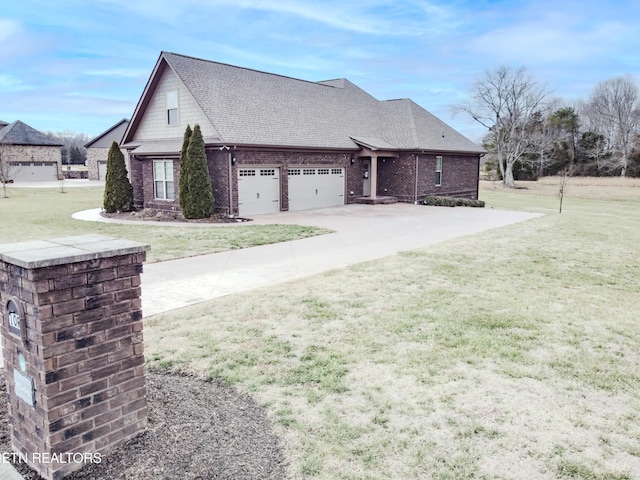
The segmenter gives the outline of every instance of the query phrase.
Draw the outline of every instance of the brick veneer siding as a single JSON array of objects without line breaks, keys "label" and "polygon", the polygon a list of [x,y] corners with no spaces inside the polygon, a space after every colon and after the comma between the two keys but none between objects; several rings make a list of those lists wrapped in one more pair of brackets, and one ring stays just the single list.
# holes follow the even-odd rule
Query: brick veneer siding
[{"label": "brick veneer siding", "polygon": [[57,165],[58,178],[62,178],[62,169],[61,146],[39,146],[17,145],[1,145],[0,150],[4,161],[11,163],[20,162],[32,162],[39,163],[43,162],[54,163]]},{"label": "brick veneer siding", "polygon": [[[17,452],[26,454],[29,465],[46,479],[58,479],[81,467],[83,463],[67,462],[33,462],[33,454],[91,453],[105,452],[133,437],[145,428],[147,420],[146,393],[144,367],[140,277],[146,253],[142,251],[77,262],[30,269],[0,260],[0,290],[2,294],[2,314],[5,319],[7,295],[15,296],[24,303],[28,339],[26,343],[8,331],[6,321],[2,322],[2,341],[8,388],[9,418],[12,431],[12,445]],[[26,374],[34,379],[35,405],[30,406],[14,394],[13,368],[18,366],[20,353],[26,360]]]},{"label": "brick veneer siding", "polygon": [[[443,154],[418,154],[417,201],[421,200],[428,196],[451,196],[478,199],[479,159],[478,155]],[[391,195],[397,197],[400,202],[414,202],[416,198],[416,153],[404,153],[395,158],[378,159],[378,186],[377,195]],[[435,186],[436,159],[437,155],[443,156],[442,175],[442,181],[440,186]]]},{"label": "brick veneer siding", "polygon": [[345,195],[348,203],[354,202],[356,198],[350,199],[348,194],[349,190],[349,178],[355,176],[349,171],[355,168],[349,164],[351,153],[331,152],[306,152],[284,151],[252,150],[239,150],[234,152],[236,162],[232,172],[232,180],[234,213],[238,212],[238,169],[249,166],[272,166],[280,168],[280,194],[280,200],[281,210],[287,211],[289,207],[288,202],[288,169],[294,166],[333,166],[346,168],[346,181],[347,185]]},{"label": "brick veneer siding", "polygon": [[[216,148],[207,149],[207,162],[212,182],[216,212],[226,214],[238,214],[238,169],[249,166],[271,166],[280,168],[281,178],[280,188],[282,210],[288,210],[287,169],[292,166],[304,165],[345,167],[346,171],[347,191],[345,195],[348,203],[355,202],[355,196],[362,193],[361,173],[355,166],[350,164],[351,153],[331,152],[306,152],[259,150],[241,150],[227,151]],[[179,178],[180,174],[179,161],[176,156],[167,156],[165,160],[174,160],[174,184],[176,196],[175,201],[154,199],[153,170],[153,158],[133,157],[131,161],[131,180],[134,190],[134,204],[137,209],[148,208],[169,211],[179,211],[178,194]],[[233,204],[230,213],[229,196],[229,174],[230,154],[237,159],[231,170],[231,196]],[[349,195],[349,190],[356,190],[355,195]]]},{"label": "brick veneer siding", "polygon": [[[99,178],[99,164],[106,164],[108,160],[108,154],[110,147],[106,148],[90,147],[87,150],[86,165],[88,169],[88,176],[89,180],[105,180],[105,178]],[[128,153],[125,149],[120,149],[125,159],[125,164],[128,172],[130,172],[130,163]]]},{"label": "brick veneer siding", "polygon": [[[240,149],[227,151],[215,148],[207,150],[207,160],[212,182],[216,212],[238,214],[238,169],[251,166],[267,166],[280,168],[281,210],[288,211],[288,169],[295,165],[345,167],[346,176],[345,203],[354,203],[358,197],[363,195],[363,183],[364,163],[351,152],[311,152],[277,151],[262,149]],[[435,154],[418,154],[418,201],[430,195],[446,195],[478,199],[479,156],[475,155],[443,154],[443,174],[441,187],[435,186]],[[397,158],[378,159],[378,196],[388,195],[395,196],[402,202],[414,202],[416,198],[416,153],[400,153]],[[152,159],[131,160],[131,173],[136,208],[148,208],[173,211],[180,211],[177,198],[179,181],[179,161],[174,157],[174,181],[176,196],[175,201],[159,200],[154,198]],[[231,212],[229,204],[229,171],[230,155],[235,156],[236,162],[231,171]],[[349,160],[355,158],[354,164]]]}]

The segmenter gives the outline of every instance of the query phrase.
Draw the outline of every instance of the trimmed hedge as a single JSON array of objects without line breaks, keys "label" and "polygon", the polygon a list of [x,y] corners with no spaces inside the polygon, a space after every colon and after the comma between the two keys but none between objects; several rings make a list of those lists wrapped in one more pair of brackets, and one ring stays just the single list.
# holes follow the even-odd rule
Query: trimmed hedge
[{"label": "trimmed hedge", "polygon": [[466,198],[462,198],[442,196],[428,196],[420,203],[424,205],[433,206],[443,206],[454,207],[458,206],[471,207],[477,207],[481,208],[485,206],[485,202],[480,200],[474,200]]}]

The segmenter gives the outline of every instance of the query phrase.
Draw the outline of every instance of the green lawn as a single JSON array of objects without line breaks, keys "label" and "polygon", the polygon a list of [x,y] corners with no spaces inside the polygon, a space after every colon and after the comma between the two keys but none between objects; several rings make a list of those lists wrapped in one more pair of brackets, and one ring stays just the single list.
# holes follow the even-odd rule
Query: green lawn
[{"label": "green lawn", "polygon": [[146,356],[150,365],[192,371],[204,377],[220,377],[239,389],[249,392],[265,406],[287,449],[291,477],[333,479],[441,478],[534,479],[640,479],[640,292],[640,188],[623,195],[599,189],[597,195],[581,194],[579,186],[570,183],[561,216],[553,186],[512,191],[486,186],[481,196],[489,208],[513,208],[546,213],[543,217],[294,282],[219,299],[145,320]]},{"label": "green lawn", "polygon": [[35,239],[44,239],[92,233],[102,234],[151,244],[152,248],[147,257],[149,262],[160,261],[285,241],[308,237],[329,232],[325,229],[295,225],[250,225],[218,227],[214,226],[179,228],[170,228],[162,226],[110,224],[75,220],[71,216],[74,212],[101,207],[102,203],[103,188],[98,187],[76,188],[65,188],[63,193],[59,188],[34,189],[30,188],[14,188],[8,187],[8,198],[0,198],[0,244]]}]

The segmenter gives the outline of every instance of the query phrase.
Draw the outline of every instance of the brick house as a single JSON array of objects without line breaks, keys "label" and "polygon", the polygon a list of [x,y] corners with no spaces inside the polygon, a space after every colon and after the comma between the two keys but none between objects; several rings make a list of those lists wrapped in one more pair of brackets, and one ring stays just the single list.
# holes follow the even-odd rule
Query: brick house
[{"label": "brick house", "polygon": [[33,181],[55,181],[62,177],[62,161],[61,152],[62,144],[41,132],[16,119],[13,123],[0,122],[0,175],[7,176],[8,181],[24,182]]},{"label": "brick house", "polygon": [[[129,119],[122,119],[107,130],[94,138],[84,145],[87,150],[86,164],[88,169],[88,178],[91,180],[105,180],[106,176],[106,169],[109,151],[114,140],[119,146],[125,131],[129,124]],[[121,149],[127,165],[127,170],[129,170],[129,164],[126,150]]]},{"label": "brick house", "polygon": [[311,82],[166,52],[161,52],[124,135],[122,147],[129,151],[130,172],[136,208],[178,210],[179,157],[185,126],[199,124],[205,141],[217,212],[244,215],[326,207],[352,203],[415,202],[429,195],[447,195],[474,198],[478,196],[479,161],[484,150],[409,99],[379,101],[346,79]]}]

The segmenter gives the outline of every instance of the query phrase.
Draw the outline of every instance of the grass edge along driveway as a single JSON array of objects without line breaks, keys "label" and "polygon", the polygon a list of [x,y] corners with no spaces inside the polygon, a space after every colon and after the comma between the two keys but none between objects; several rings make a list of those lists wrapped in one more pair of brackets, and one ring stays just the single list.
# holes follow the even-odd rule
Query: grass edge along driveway
[{"label": "grass edge along driveway", "polygon": [[70,217],[74,212],[91,209],[101,205],[103,189],[98,187],[66,188],[63,193],[58,188],[14,188],[8,187],[8,198],[0,198],[0,218],[5,228],[0,229],[0,244],[37,239],[45,239],[92,233],[107,235],[150,244],[152,248],[147,255],[148,263],[200,255],[273,243],[284,242],[332,232],[327,229],[298,225],[270,225],[212,226],[180,228],[170,228],[162,226],[136,225],[80,221]]}]

